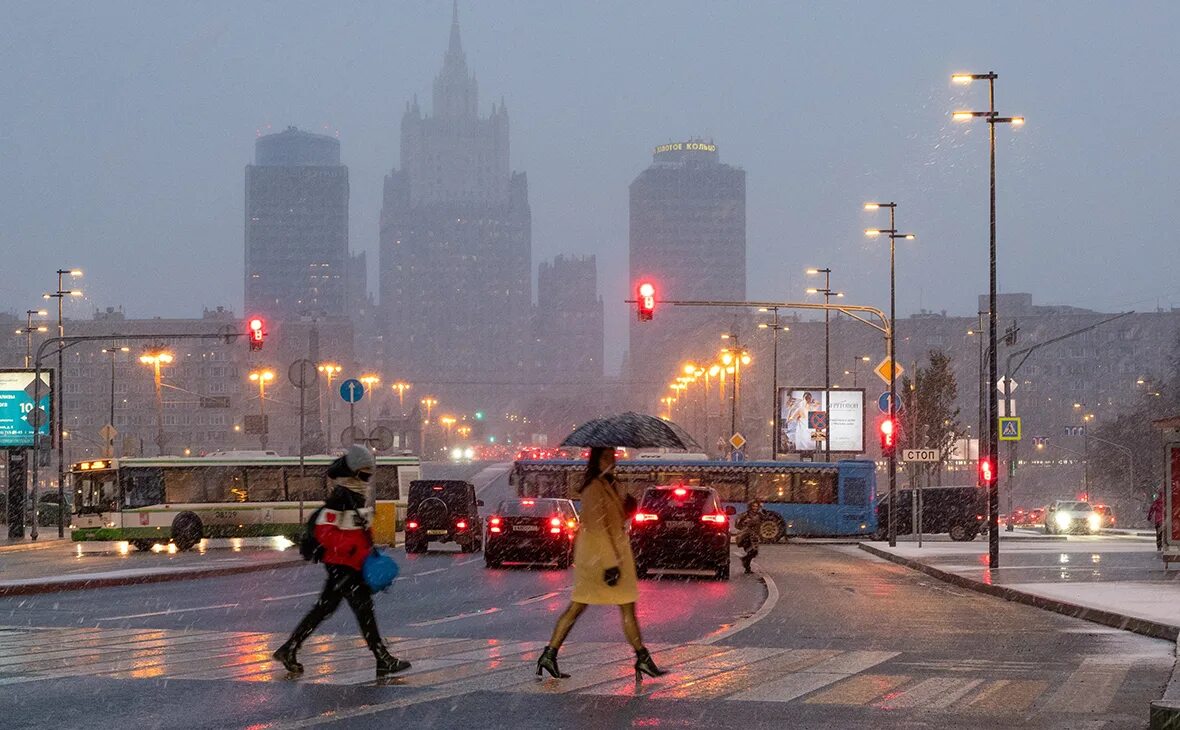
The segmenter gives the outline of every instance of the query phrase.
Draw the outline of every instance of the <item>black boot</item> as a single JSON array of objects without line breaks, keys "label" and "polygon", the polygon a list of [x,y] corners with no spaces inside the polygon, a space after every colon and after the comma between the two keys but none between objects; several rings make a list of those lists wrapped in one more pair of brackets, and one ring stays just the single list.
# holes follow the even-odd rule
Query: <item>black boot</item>
[{"label": "black boot", "polygon": [[405,670],[411,667],[410,662],[396,658],[388,653],[383,645],[375,654],[377,659],[376,673],[379,678],[391,675]]},{"label": "black boot", "polygon": [[571,677],[570,675],[561,672],[557,663],[557,649],[552,647],[546,646],[537,662],[537,676],[541,676],[543,670],[548,672],[552,677],[562,679]]},{"label": "black boot", "polygon": [[290,642],[287,642],[274,652],[273,658],[281,663],[290,674],[302,674],[305,668],[296,659],[296,646]]},{"label": "black boot", "polygon": [[653,677],[658,677],[667,673],[667,670],[662,670],[656,665],[649,652],[645,647],[636,651],[636,661],[634,667],[636,674],[636,682],[641,681],[643,673]]},{"label": "black boot", "polygon": [[742,564],[744,569],[744,573],[748,574],[752,572],[751,565],[752,557],[748,555],[743,555],[740,560]]}]

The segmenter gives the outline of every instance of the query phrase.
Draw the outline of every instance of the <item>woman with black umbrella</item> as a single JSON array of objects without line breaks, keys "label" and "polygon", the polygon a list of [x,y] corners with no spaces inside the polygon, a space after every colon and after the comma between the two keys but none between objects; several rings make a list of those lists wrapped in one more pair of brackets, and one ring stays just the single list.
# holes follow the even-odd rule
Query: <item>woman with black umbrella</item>
[{"label": "woman with black umbrella", "polygon": [[624,491],[616,482],[613,472],[616,456],[613,447],[593,447],[590,452],[586,472],[579,490],[582,520],[575,547],[575,582],[570,604],[559,618],[548,645],[537,662],[537,676],[546,671],[555,678],[569,678],[558,667],[557,652],[587,605],[616,605],[620,607],[625,637],[636,653],[635,669],[637,681],[645,674],[654,677],[663,675],[643,644],[635,608],[638,593],[636,569],[626,530],[627,514]]}]

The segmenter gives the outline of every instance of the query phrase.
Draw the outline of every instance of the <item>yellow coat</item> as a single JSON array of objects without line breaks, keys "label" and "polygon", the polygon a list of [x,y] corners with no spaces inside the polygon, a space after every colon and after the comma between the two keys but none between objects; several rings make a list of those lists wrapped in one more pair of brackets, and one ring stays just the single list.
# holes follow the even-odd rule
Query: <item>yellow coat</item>
[{"label": "yellow coat", "polygon": [[[626,529],[626,518],[621,489],[601,479],[594,479],[581,493],[581,523],[575,546],[574,563],[575,578],[572,601],[585,604],[623,605],[636,602],[638,594],[635,564]],[[613,567],[620,567],[621,577],[616,586],[608,586],[603,579],[604,570]]]}]

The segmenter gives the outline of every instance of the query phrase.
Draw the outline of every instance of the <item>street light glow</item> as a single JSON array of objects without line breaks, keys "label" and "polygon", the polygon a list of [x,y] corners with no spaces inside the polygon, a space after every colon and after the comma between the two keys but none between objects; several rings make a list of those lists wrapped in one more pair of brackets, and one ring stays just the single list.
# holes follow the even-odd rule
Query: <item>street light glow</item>
[{"label": "street light glow", "polygon": [[809,288],[804,291],[808,294],[815,294],[819,293],[819,290],[815,288]]},{"label": "street light glow", "polygon": [[975,116],[973,112],[967,111],[956,111],[952,113],[952,120],[957,121],[967,121],[971,119]]},{"label": "street light glow", "polygon": [[878,210],[880,206],[878,203],[864,203],[864,210],[869,211]]},{"label": "street light glow", "polygon": [[965,85],[970,84],[974,79],[973,74],[967,73],[956,73],[951,76],[952,82]]},{"label": "street light glow", "polygon": [[1010,118],[1010,123],[1015,126],[1022,126],[1025,122],[1025,118],[1020,116]]},{"label": "street light glow", "polygon": [[878,229],[865,229],[865,235],[869,237],[876,237],[881,235],[882,231]]}]

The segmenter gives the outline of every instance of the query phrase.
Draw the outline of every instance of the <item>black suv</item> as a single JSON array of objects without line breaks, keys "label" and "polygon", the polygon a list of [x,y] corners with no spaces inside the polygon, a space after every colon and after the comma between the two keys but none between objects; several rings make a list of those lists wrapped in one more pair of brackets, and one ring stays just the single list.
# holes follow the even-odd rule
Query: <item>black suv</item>
[{"label": "black suv", "polygon": [[572,563],[575,537],[579,526],[579,518],[571,500],[565,499],[543,498],[524,498],[503,500],[492,515],[487,518],[487,533],[484,554],[486,567],[498,569],[505,561],[522,562],[555,562],[558,568],[568,568]]},{"label": "black suv", "polygon": [[[920,490],[922,501],[922,532],[926,534],[947,533],[953,541],[971,541],[981,532],[985,531],[988,510],[986,489],[972,485],[968,486],[937,486],[925,487]],[[898,489],[897,534],[909,534],[913,532],[913,503],[914,491],[910,489]],[[889,524],[889,494],[884,494],[877,503],[877,522],[876,539],[884,539],[888,536]]]},{"label": "black suv", "polygon": [[478,509],[484,503],[476,498],[474,487],[470,482],[458,480],[415,480],[410,482],[405,523],[405,548],[407,553],[421,553],[426,551],[429,542],[456,542],[463,552],[476,552],[482,548],[481,527]]},{"label": "black suv", "polygon": [[646,577],[651,568],[690,568],[712,570],[719,579],[727,580],[730,575],[730,516],[735,513],[732,507],[722,508],[717,492],[713,488],[688,486],[647,487],[632,520],[630,539],[635,558],[638,577]]}]

